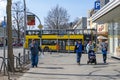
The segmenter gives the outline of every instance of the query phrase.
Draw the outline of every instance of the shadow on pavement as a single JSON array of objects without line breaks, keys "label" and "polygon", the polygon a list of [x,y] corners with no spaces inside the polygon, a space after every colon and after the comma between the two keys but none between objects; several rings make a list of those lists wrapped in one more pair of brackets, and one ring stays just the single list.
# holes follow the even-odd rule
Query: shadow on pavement
[{"label": "shadow on pavement", "polygon": [[[103,75],[97,74],[99,75],[95,74],[91,74],[98,71],[101,71],[99,70],[95,70],[97,71],[93,71],[87,74],[68,74],[54,73],[41,73],[29,72],[26,73],[30,74],[43,75],[47,75],[56,76],[76,76],[80,77],[78,76],[82,77],[80,76],[85,77],[105,77],[111,79],[120,78],[120,74],[114,75],[116,74],[111,75],[107,75],[101,74]],[[26,75],[26,77],[27,77],[27,76]]]},{"label": "shadow on pavement", "polygon": [[39,67],[37,68],[49,69],[65,69],[62,67]]}]

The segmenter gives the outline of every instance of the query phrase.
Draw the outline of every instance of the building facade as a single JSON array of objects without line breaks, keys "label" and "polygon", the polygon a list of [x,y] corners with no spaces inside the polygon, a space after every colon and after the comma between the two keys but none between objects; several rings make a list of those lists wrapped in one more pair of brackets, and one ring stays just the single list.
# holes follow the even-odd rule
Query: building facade
[{"label": "building facade", "polygon": [[74,29],[86,29],[87,27],[87,17],[81,17],[79,21],[77,23],[73,28]]},{"label": "building facade", "polygon": [[108,27],[108,38],[109,42],[108,40],[109,44],[109,51],[110,55],[115,57],[120,58],[120,0],[111,0],[99,10],[92,16],[92,21],[98,24],[103,24],[107,23]]},{"label": "building facade", "polygon": [[110,0],[100,0],[100,6],[101,8],[107,4]]}]

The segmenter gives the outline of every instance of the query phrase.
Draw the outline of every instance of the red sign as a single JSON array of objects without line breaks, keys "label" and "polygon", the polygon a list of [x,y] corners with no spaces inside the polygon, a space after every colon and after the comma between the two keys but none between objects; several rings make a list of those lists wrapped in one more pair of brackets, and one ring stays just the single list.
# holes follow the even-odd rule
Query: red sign
[{"label": "red sign", "polygon": [[35,25],[35,15],[27,15],[27,25],[31,25],[29,26]]}]

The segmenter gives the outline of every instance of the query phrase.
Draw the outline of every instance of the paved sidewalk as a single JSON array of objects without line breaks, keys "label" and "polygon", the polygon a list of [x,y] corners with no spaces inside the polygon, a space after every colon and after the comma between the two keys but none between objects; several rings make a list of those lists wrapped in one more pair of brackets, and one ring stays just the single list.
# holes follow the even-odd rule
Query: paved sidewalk
[{"label": "paved sidewalk", "polygon": [[45,58],[40,58],[39,64],[37,68],[29,68],[31,69],[18,79],[16,80],[120,80],[120,62],[119,60],[115,60],[110,58],[108,58],[108,64],[103,64],[102,60],[102,56],[101,54],[97,54],[97,60],[98,64],[96,65],[92,64],[91,66],[91,64],[87,65],[87,55],[85,54],[82,55],[81,64],[82,65],[77,65],[76,62],[76,58],[75,60],[76,55],[74,54],[69,54],[65,53],[67,54],[62,53],[62,54],[55,53],[51,55],[46,53],[44,57]]}]

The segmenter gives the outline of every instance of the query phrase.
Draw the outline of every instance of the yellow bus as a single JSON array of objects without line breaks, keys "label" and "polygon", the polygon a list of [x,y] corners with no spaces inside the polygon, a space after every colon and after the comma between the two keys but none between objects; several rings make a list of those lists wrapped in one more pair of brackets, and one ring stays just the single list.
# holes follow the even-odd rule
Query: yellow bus
[{"label": "yellow bus", "polygon": [[[45,51],[54,51],[65,52],[69,52],[67,51],[71,52],[74,52],[75,42],[79,40],[81,40],[84,45],[84,38],[87,38],[83,35],[85,35],[84,32],[86,32],[82,29],[75,29],[77,30],[71,29],[67,29],[69,30],[28,30],[26,31],[26,35],[25,46],[23,47],[28,48],[29,48],[29,45],[32,39],[34,39],[38,40],[39,44],[41,43],[41,48]],[[89,37],[90,39],[90,36]]]}]

